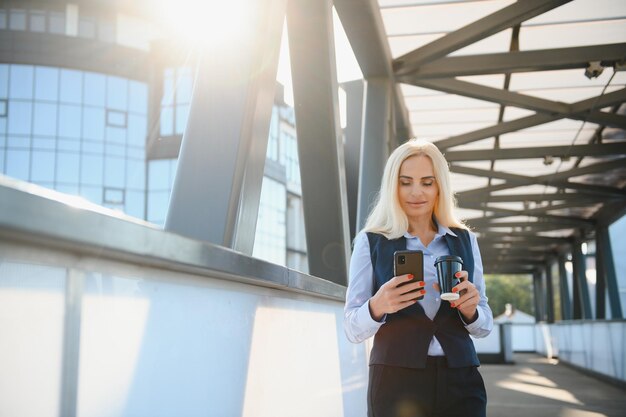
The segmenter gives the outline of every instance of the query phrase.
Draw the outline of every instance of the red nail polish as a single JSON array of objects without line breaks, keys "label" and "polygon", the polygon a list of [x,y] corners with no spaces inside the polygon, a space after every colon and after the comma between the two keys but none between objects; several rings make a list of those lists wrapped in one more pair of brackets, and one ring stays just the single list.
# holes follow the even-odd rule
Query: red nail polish
[{"label": "red nail polish", "polygon": [[458,273],[455,273],[455,277],[457,277],[457,278],[461,277],[461,273],[460,272],[456,272]]},{"label": "red nail polish", "polygon": [[451,308],[452,307],[455,307],[455,304],[454,303],[450,303]]},{"label": "red nail polish", "polygon": [[424,281],[420,281],[419,284],[421,286],[425,286],[425,282]]},{"label": "red nail polish", "polygon": [[414,278],[414,275],[410,274],[408,274],[408,279],[411,280]]},{"label": "red nail polish", "polygon": [[453,289],[452,287],[452,292],[456,293],[457,291],[458,293],[458,290],[455,286]]}]

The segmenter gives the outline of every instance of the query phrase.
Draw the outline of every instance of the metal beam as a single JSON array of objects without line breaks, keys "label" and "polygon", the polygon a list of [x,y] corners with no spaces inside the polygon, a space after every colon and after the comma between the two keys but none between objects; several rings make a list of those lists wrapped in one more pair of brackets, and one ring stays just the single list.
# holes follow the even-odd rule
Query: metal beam
[{"label": "metal beam", "polygon": [[626,59],[626,43],[611,44],[529,51],[517,51],[502,53],[447,57],[438,59],[434,61],[422,63],[415,71],[411,72],[408,76],[421,79],[436,78],[449,78],[465,76],[525,72],[560,70],[564,69],[585,68],[593,61],[600,61],[603,66],[611,66],[617,62]]},{"label": "metal beam", "polygon": [[548,323],[554,323],[554,303],[553,286],[552,271],[550,263],[546,261],[545,272],[545,287],[546,291],[545,293],[546,315],[546,319]]},{"label": "metal beam", "polygon": [[164,229],[189,237],[218,244],[248,254],[252,254],[272,107],[274,99],[280,43],[287,0],[265,0],[257,5],[258,11],[251,20],[242,23],[252,28],[242,38],[237,48],[227,50],[216,46],[207,46],[197,72],[187,125],[182,142],[177,170]]},{"label": "metal beam", "polygon": [[541,158],[548,156],[556,157],[603,156],[626,155],[626,142],[617,142],[615,143],[610,143],[583,145],[563,146],[555,146],[524,148],[504,148],[484,150],[449,151],[445,153],[446,161],[451,162],[489,160],[493,159],[498,160]]},{"label": "metal beam", "polygon": [[342,135],[340,129],[332,13],[332,4],[330,0],[311,1],[307,0],[290,0],[287,9],[287,19],[292,72],[297,134],[309,268],[311,274],[343,285],[347,284],[348,261],[350,256],[350,245]]},{"label": "metal beam", "polygon": [[624,317],[622,309],[614,261],[611,241],[608,226],[602,226],[596,229],[596,265],[597,269],[596,304],[596,319],[605,318],[605,295],[608,290],[608,295],[612,319],[620,319]]},{"label": "metal beam", "polygon": [[363,109],[364,91],[365,85],[363,80],[355,80],[342,84],[342,87],[346,93],[346,126],[344,130],[345,142],[344,147],[346,174],[347,195],[349,215],[350,241],[352,241],[359,229],[357,220],[360,160],[361,160],[361,150],[363,131]]},{"label": "metal beam", "polygon": [[582,251],[580,242],[575,242],[572,246],[572,257],[574,281],[574,319],[592,319],[593,315],[591,309],[590,299],[586,276],[586,265],[585,256]]},{"label": "metal beam", "polygon": [[[558,193],[554,194],[521,194],[493,195],[485,196],[480,200],[485,203],[492,202],[527,202],[532,201],[536,202],[555,201],[578,201],[597,202],[599,198],[578,194],[580,193]],[[463,201],[462,199],[458,199],[460,205]]]},{"label": "metal beam", "polygon": [[565,262],[566,260],[564,255],[560,255],[558,259],[559,273],[559,285],[561,305],[561,314],[562,320],[568,320],[572,319],[572,311],[571,298],[569,292],[569,287],[567,275],[567,271],[565,267]]},{"label": "metal beam", "polygon": [[403,75],[414,71],[423,63],[445,56],[454,51],[483,39],[489,36],[553,9],[572,0],[524,0],[513,4],[446,35],[422,47],[408,53],[394,60],[393,67],[397,75]]},{"label": "metal beam", "polygon": [[466,219],[466,221],[474,227],[478,227],[482,231],[488,232],[488,228],[499,228],[508,227],[516,229],[518,228],[525,231],[545,231],[569,229],[575,226],[569,225],[556,224],[544,221],[530,222],[527,221],[523,222],[493,222],[494,219],[486,218]]}]

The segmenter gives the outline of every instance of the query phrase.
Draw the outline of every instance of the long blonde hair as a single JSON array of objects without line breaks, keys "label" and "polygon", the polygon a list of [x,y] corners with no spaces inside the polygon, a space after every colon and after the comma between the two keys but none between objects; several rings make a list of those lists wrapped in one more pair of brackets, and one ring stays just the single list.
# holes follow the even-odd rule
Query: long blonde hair
[{"label": "long blonde hair", "polygon": [[362,231],[379,233],[390,239],[400,238],[408,229],[408,219],[400,204],[398,197],[398,179],[401,165],[408,158],[419,155],[429,157],[432,162],[435,177],[439,192],[437,201],[434,206],[434,214],[438,223],[443,226],[468,229],[464,224],[457,219],[454,213],[456,202],[451,188],[448,164],[443,155],[435,145],[424,140],[412,139],[396,148],[387,161],[384,171],[380,190],[376,199],[375,204]]}]

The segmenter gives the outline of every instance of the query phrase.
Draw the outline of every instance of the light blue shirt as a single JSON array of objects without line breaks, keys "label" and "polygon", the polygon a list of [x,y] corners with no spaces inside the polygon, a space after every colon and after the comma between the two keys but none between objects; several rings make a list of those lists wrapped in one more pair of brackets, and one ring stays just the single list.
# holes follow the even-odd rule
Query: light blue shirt
[{"label": "light blue shirt", "polygon": [[[349,280],[344,311],[344,326],[347,337],[352,343],[359,343],[374,335],[385,322],[385,316],[380,323],[371,318],[369,307],[369,301],[374,292],[374,273],[371,261],[369,243],[366,233],[360,232],[355,239],[353,252],[350,264]],[[426,293],[423,299],[419,301],[427,316],[432,320],[435,316],[441,303],[440,294],[432,287],[436,280],[435,259],[440,256],[450,255],[449,249],[444,238],[445,233],[456,236],[449,228],[439,225],[437,233],[428,246],[424,246],[418,237],[405,233],[408,250],[421,250],[424,255],[424,277]],[[467,324],[461,319],[469,333],[476,338],[486,337],[493,329],[493,316],[486,297],[482,262],[475,234],[470,232],[470,236],[474,261],[473,282],[480,294],[480,300],[477,306],[478,317],[474,322]],[[428,351],[428,356],[444,356],[445,354],[438,340],[434,336],[430,343]]]}]

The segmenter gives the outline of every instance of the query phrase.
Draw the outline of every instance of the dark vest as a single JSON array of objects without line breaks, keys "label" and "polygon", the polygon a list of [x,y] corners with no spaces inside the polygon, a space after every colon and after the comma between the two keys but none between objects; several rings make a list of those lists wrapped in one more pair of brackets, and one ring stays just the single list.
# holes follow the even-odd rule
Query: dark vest
[{"label": "dark vest", "polygon": [[[479,361],[472,341],[459,316],[458,311],[450,306],[449,302],[443,300],[434,320],[429,319],[420,304],[416,303],[396,313],[386,315],[385,322],[376,333],[370,357],[370,365],[377,364],[411,368],[425,368],[428,348],[433,336],[437,337],[446,355],[448,366],[453,368],[479,365]],[[367,233],[375,279],[374,293],[393,276],[393,253],[398,250],[406,250],[406,237],[390,240],[379,234]],[[463,229],[451,228],[457,237],[446,234],[444,238],[452,255],[460,256],[464,263],[463,269],[468,272],[470,282],[473,282],[474,263],[469,232]]]}]

